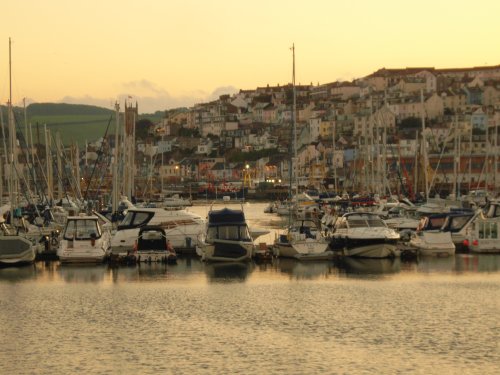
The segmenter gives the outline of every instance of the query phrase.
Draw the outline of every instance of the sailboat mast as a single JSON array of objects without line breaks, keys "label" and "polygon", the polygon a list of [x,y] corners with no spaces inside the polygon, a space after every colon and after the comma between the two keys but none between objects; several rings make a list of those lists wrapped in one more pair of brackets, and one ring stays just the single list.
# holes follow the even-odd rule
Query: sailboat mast
[{"label": "sailboat mast", "polygon": [[425,197],[426,201],[428,200],[429,196],[428,173],[428,165],[427,144],[425,134],[425,124],[424,101],[423,90],[421,90],[421,107],[422,137],[423,161],[424,167],[423,165],[424,171],[424,179]]},{"label": "sailboat mast", "polygon": [[457,148],[458,142],[457,138],[458,134],[458,130],[456,118],[455,114],[453,125],[453,133],[454,149],[453,156],[453,184],[452,193],[455,198],[457,198],[457,171],[458,173],[457,166],[458,161],[457,156]]},{"label": "sailboat mast", "polygon": [[114,152],[113,159],[113,170],[112,203],[112,214],[116,213],[118,209],[119,193],[119,176],[118,171],[119,135],[119,125],[120,127],[119,118],[119,114],[120,106],[117,101],[115,104],[116,117],[115,138]]},{"label": "sailboat mast", "polygon": [[12,101],[12,70],[11,47],[11,38],[9,38],[9,95],[8,112],[9,140],[10,156],[9,161],[10,165],[9,178],[9,189],[10,207],[10,211],[11,225],[13,222],[14,214],[14,210],[17,206],[17,192],[15,188],[16,187],[15,172],[16,169],[15,164],[15,142],[15,133],[13,124]]},{"label": "sailboat mast", "polygon": [[297,140],[296,117],[296,93],[295,70],[295,49],[294,44],[292,45],[293,63],[292,83],[293,89],[293,109],[292,113],[293,125],[293,132],[294,138],[293,142],[294,148],[294,157],[295,163],[292,163],[293,167],[293,174],[296,185],[296,195],[298,192],[298,178],[297,162],[298,164],[297,155]]}]

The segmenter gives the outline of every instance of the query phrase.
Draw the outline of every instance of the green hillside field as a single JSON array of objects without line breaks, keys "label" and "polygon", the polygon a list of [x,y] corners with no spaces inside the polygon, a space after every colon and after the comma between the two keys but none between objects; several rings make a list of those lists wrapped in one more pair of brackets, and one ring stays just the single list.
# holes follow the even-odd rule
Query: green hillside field
[{"label": "green hillside field", "polygon": [[[116,123],[115,112],[105,108],[87,105],[56,103],[35,103],[28,106],[26,111],[28,120],[32,127],[34,142],[45,143],[44,132],[44,125],[50,130],[52,137],[55,137],[57,132],[59,132],[63,144],[67,146],[76,142],[79,146],[84,146],[86,142],[91,142],[103,137],[105,134],[108,123],[110,122],[108,134],[114,134]],[[25,132],[24,117],[24,112],[22,108],[15,108],[13,109],[17,131]],[[149,119],[153,122],[158,122],[162,118],[163,112],[157,112],[153,114],[143,114],[139,115],[139,120],[145,118]],[[7,127],[7,109],[4,105],[1,109],[3,117],[3,123]],[[123,126],[123,116],[120,120]]]},{"label": "green hillside field", "polygon": [[115,134],[116,120],[114,116],[100,115],[41,115],[28,118],[30,123],[31,121],[34,141],[38,143],[38,132],[40,135],[40,143],[45,143],[43,131],[45,125],[48,130],[50,130],[52,136],[55,137],[58,131],[64,145],[69,145],[76,142],[80,146],[84,146],[86,141],[94,141],[104,136],[106,129],[111,117],[111,121],[108,134]]}]

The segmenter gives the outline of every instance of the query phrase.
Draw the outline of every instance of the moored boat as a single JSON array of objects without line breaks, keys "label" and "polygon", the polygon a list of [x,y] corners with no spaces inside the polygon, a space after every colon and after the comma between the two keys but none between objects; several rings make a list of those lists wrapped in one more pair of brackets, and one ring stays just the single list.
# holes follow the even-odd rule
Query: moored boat
[{"label": "moored boat", "polygon": [[140,229],[136,245],[136,248],[134,252],[137,262],[147,262],[176,263],[177,259],[177,256],[173,247],[170,243],[166,236],[165,231],[163,228],[156,226],[145,226]]},{"label": "moored boat", "polygon": [[209,261],[230,262],[250,260],[254,253],[255,247],[244,214],[243,209],[231,209],[225,208],[218,210],[211,209],[208,213],[208,218],[205,232],[199,236],[196,249],[197,253],[204,260]]},{"label": "moored boat", "polygon": [[195,245],[198,235],[203,232],[205,225],[205,221],[198,215],[183,209],[145,208],[130,208],[121,222],[111,240],[112,253],[117,254],[126,254],[133,250],[134,244],[139,234],[140,228],[147,225],[153,225],[158,226],[164,229],[167,236],[174,248],[191,247]]},{"label": "moored boat", "polygon": [[425,256],[449,256],[454,255],[456,249],[452,239],[451,232],[445,232],[438,230],[431,230],[429,231],[419,231],[413,234],[409,242],[410,246],[417,249],[419,254]]},{"label": "moored boat", "polygon": [[388,227],[377,214],[364,212],[356,212],[352,213],[347,213],[337,219],[332,232],[330,245],[332,249],[342,252],[346,256],[373,258],[383,258],[399,256],[400,252],[397,247],[400,236],[396,231]]},{"label": "moored boat", "polygon": [[300,260],[322,260],[333,258],[333,253],[329,248],[328,241],[322,235],[321,231],[313,220],[307,219],[297,219],[286,229],[285,233],[278,236],[274,242],[275,254],[280,257],[293,258]]},{"label": "moored boat", "polygon": [[11,266],[32,263],[35,259],[36,254],[34,245],[29,239],[22,235],[11,232],[5,223],[4,219],[0,216],[0,265],[7,266]]},{"label": "moored boat", "polygon": [[69,216],[63,234],[57,254],[62,263],[102,263],[109,254],[110,248],[110,234],[109,230],[101,225],[97,216],[81,214],[78,216]]}]

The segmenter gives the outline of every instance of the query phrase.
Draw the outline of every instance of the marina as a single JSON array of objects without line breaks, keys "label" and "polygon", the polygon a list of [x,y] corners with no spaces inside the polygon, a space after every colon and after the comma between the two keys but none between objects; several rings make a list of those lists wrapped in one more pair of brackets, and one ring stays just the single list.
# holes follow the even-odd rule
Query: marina
[{"label": "marina", "polygon": [[[424,7],[393,7],[367,2],[351,7],[323,1],[320,12],[305,4],[225,5],[154,3],[142,9],[112,2],[103,8],[52,5],[22,8],[23,22],[8,23],[4,30],[20,32],[18,28],[34,24],[8,43],[8,84],[0,115],[0,374],[500,374],[500,340],[500,71],[491,36],[477,34],[487,22],[495,27],[494,10],[479,18],[470,17],[470,7],[449,4],[442,7],[461,31],[466,18],[472,26],[464,33],[442,33],[443,16]],[[107,15],[106,28],[78,24],[80,20],[97,22],[96,14]],[[386,39],[383,19],[394,30],[404,30],[399,38]],[[403,62],[436,63],[441,66],[388,67]],[[357,19],[357,31],[342,20]],[[425,19],[431,27],[410,24]],[[271,21],[278,27],[254,27]],[[296,51],[300,78],[296,83]]]},{"label": "marina", "polygon": [[[263,261],[225,262],[206,262],[194,254],[177,256],[176,262],[135,262],[128,264],[64,264],[57,260],[38,261],[28,266],[0,268],[0,298],[2,320],[12,322],[0,339],[0,373],[41,373],[61,374],[81,372],[132,373],[241,372],[252,374],[283,372],[294,373],[377,373],[418,372],[435,373],[436,366],[443,373],[496,374],[500,357],[497,338],[500,293],[500,254],[479,254],[470,252],[443,257],[414,256],[373,259],[338,255],[322,260],[302,260],[275,256]],[[258,238],[256,243],[271,248],[286,226],[287,219],[276,214],[263,214],[268,202],[220,202],[213,207],[244,208],[247,226],[265,228],[270,232]],[[212,208],[211,204],[196,204],[188,208],[192,214],[205,218]],[[50,348],[42,344],[48,339],[54,343]],[[168,355],[177,352],[175,361]]]}]

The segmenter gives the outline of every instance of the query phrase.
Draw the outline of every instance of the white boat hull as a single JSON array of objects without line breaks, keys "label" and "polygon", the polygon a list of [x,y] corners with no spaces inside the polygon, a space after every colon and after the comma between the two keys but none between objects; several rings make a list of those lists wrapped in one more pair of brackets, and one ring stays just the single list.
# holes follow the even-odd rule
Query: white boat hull
[{"label": "white boat hull", "polygon": [[109,254],[109,235],[104,234],[103,237],[95,241],[93,246],[91,240],[62,240],[59,248],[57,254],[61,263],[102,263]]},{"label": "white boat hull", "polygon": [[455,245],[453,242],[450,232],[438,232],[431,231],[427,232],[421,232],[413,236],[410,241],[410,246],[416,248],[420,255],[427,256],[450,256],[455,254]]},{"label": "white boat hull", "polygon": [[328,243],[311,239],[300,241],[295,241],[291,243],[275,243],[275,254],[280,257],[293,258],[300,260],[324,260],[333,258],[333,252],[328,249]]},{"label": "white boat hull", "polygon": [[395,244],[387,243],[376,243],[374,244],[370,244],[358,247],[350,248],[344,248],[343,252],[345,256],[353,257],[376,258],[383,258],[396,257],[400,255],[400,252]]},{"label": "white boat hull", "polygon": [[200,242],[197,247],[197,253],[204,261],[227,262],[233,262],[246,261],[251,259],[255,250],[255,246],[253,242],[243,241],[219,240],[221,239],[209,243],[205,242]]},{"label": "white boat hull", "polygon": [[31,263],[35,260],[36,254],[35,249],[32,243],[27,239],[21,236],[15,235],[7,235],[3,236],[0,236],[0,264],[9,265],[13,265],[27,263]]}]

